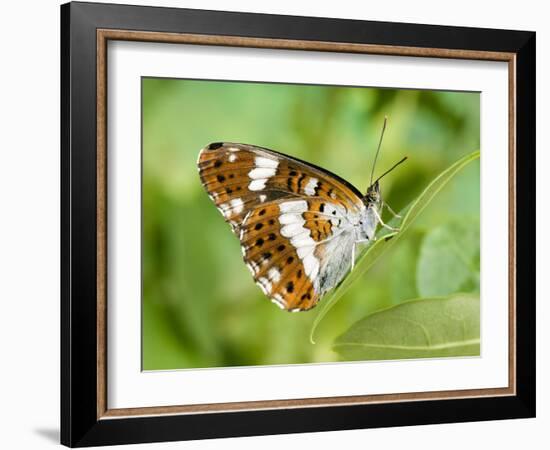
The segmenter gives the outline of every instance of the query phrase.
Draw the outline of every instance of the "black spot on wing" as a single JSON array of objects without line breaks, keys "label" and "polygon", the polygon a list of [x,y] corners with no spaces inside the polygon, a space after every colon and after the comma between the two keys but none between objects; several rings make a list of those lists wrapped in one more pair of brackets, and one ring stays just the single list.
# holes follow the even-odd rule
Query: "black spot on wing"
[{"label": "black spot on wing", "polygon": [[302,174],[299,178],[297,184],[297,192],[300,192],[301,186],[302,183],[307,176],[308,175]]},{"label": "black spot on wing", "polygon": [[315,195],[318,196],[322,186],[322,181],[318,181],[318,182],[314,190],[315,191]]},{"label": "black spot on wing", "polygon": [[287,179],[287,187],[290,192],[292,192],[292,178],[290,177],[288,178]]}]

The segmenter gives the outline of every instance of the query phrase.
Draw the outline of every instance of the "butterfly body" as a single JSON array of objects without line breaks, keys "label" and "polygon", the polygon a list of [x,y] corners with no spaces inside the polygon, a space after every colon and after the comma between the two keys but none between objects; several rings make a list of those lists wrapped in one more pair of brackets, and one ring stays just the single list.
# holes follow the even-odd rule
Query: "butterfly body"
[{"label": "butterfly body", "polygon": [[364,196],[355,187],[336,175],[316,166],[272,150],[244,144],[226,143],[215,143],[207,146],[199,154],[198,165],[201,181],[208,194],[240,240],[244,260],[258,285],[271,300],[282,308],[291,311],[303,311],[314,307],[324,294],[338,285],[353,266],[356,244],[373,240],[380,219],[381,199],[378,181],[373,184]]}]

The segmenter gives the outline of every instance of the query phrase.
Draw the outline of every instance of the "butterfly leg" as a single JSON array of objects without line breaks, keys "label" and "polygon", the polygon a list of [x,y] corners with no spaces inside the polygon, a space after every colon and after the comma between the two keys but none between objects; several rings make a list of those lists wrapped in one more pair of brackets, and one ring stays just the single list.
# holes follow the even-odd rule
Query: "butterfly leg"
[{"label": "butterfly leg", "polygon": [[393,216],[399,219],[403,218],[402,217],[402,216],[398,214],[385,202],[384,201],[383,206],[384,206],[388,209]]},{"label": "butterfly leg", "polygon": [[374,207],[373,209],[372,209],[377,218],[377,219],[381,225],[389,230],[393,231],[397,231],[396,232],[400,230],[399,228],[395,228],[388,225],[383,222],[378,212]]}]

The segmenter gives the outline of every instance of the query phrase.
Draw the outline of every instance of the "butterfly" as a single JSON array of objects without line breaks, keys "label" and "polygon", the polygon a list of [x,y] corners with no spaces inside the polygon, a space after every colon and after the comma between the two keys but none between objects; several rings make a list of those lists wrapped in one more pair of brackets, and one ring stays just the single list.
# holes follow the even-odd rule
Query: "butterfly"
[{"label": "butterfly", "polygon": [[[240,240],[243,258],[255,281],[266,295],[281,308],[290,311],[305,311],[315,307],[324,294],[335,287],[354,266],[356,245],[373,241],[378,224],[394,230],[381,220],[381,210],[385,204],[382,200],[379,183],[380,178],[370,184],[365,195],[345,180],[327,170],[270,149],[244,144],[219,142],[210,144],[200,151],[197,164],[201,181],[209,196]],[[405,157],[382,177],[406,159]]]}]

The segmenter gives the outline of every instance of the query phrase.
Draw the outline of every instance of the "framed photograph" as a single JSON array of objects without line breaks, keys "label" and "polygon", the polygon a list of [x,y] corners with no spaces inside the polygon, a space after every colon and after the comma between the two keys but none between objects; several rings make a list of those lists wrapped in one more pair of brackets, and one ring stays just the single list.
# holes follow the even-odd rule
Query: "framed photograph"
[{"label": "framed photograph", "polygon": [[62,357],[61,442],[69,447],[535,417],[535,32],[531,32],[70,2],[61,7],[61,160],[62,242],[61,353]]}]

